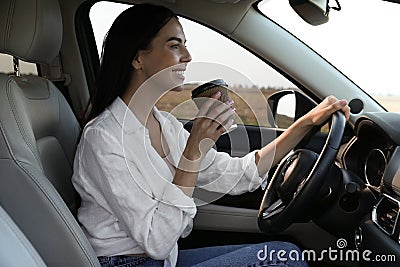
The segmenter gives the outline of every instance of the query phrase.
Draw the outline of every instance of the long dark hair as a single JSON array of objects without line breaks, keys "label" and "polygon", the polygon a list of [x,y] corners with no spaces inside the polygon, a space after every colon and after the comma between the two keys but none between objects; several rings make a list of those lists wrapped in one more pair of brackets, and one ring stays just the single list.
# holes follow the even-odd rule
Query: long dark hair
[{"label": "long dark hair", "polygon": [[147,48],[155,36],[164,25],[173,17],[177,17],[175,13],[166,7],[149,4],[138,4],[127,9],[118,16],[113,23],[104,40],[100,68],[95,82],[96,90],[89,103],[84,122],[84,124],[97,116],[105,110],[116,98],[124,93],[130,81],[133,69],[131,63],[139,51]]}]

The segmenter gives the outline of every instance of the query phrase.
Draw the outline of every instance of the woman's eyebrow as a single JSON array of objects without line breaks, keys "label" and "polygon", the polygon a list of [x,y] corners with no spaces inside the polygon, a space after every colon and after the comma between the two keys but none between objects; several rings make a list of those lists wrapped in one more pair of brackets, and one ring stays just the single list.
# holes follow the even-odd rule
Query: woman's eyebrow
[{"label": "woman's eyebrow", "polygon": [[186,43],[186,40],[183,41],[181,38],[177,37],[170,37],[166,42],[172,41],[176,41],[180,43]]}]

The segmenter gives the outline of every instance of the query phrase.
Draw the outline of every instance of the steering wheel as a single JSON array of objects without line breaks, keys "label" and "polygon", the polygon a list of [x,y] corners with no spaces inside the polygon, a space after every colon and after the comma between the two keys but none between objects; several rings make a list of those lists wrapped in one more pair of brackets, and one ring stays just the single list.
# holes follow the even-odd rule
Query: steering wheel
[{"label": "steering wheel", "polygon": [[318,199],[320,190],[334,162],[339,149],[344,131],[346,121],[345,116],[340,110],[332,114],[331,121],[331,126],[327,138],[320,154],[319,155],[311,150],[299,149],[281,161],[274,174],[265,191],[258,215],[258,225],[261,231],[267,234],[275,234],[284,230],[297,219],[301,217],[302,213]]}]

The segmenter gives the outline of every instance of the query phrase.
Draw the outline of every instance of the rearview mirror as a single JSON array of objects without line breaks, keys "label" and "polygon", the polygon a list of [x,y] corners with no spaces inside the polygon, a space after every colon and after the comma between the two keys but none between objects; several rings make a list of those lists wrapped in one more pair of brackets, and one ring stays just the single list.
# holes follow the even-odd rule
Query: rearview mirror
[{"label": "rearview mirror", "polygon": [[300,17],[308,23],[315,26],[328,22],[329,18],[329,11],[331,8],[335,10],[340,10],[341,8],[338,0],[335,0],[338,7],[329,7],[329,0],[289,0],[289,3],[291,6]]}]

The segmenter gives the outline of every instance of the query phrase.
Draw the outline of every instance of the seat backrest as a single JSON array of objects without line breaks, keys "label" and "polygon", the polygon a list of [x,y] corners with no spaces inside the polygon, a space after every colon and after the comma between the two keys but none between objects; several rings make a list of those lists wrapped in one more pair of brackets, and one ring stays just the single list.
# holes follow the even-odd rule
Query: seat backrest
[{"label": "seat backrest", "polygon": [[[75,213],[78,205],[71,181],[73,159],[79,136],[80,128],[71,109],[61,93],[50,81],[44,78],[33,76],[18,77],[0,74],[0,204],[6,211],[37,250],[47,265],[52,266],[99,266],[96,255],[71,212]],[[62,20],[58,0],[0,0],[0,53],[6,53],[29,62],[38,63],[48,63],[57,56],[60,50],[62,37]]]},{"label": "seat backrest", "polygon": [[38,267],[42,267],[46,266],[45,264],[37,252],[28,240],[23,234],[4,210],[0,207],[0,266],[15,267],[25,266]]}]

